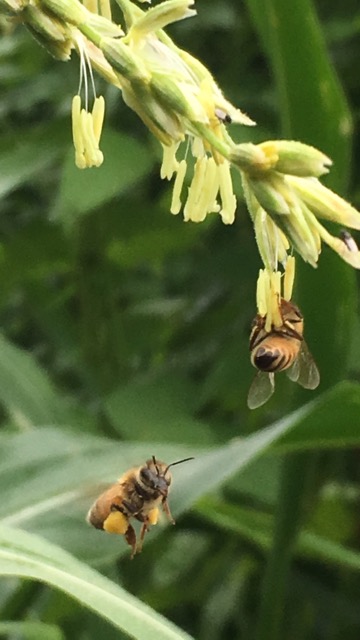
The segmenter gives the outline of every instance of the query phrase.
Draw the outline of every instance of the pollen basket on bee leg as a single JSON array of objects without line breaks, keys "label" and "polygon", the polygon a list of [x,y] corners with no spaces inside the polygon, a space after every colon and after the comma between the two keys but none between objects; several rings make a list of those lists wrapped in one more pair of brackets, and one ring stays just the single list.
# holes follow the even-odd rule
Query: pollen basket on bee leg
[{"label": "pollen basket on bee leg", "polygon": [[106,519],[103,524],[103,528],[106,532],[110,533],[121,534],[125,534],[127,530],[129,525],[127,517],[123,513],[119,511],[112,511]]},{"label": "pollen basket on bee leg", "polygon": [[156,507],[149,512],[148,516],[147,521],[149,525],[156,525],[158,521],[159,513],[159,509]]}]

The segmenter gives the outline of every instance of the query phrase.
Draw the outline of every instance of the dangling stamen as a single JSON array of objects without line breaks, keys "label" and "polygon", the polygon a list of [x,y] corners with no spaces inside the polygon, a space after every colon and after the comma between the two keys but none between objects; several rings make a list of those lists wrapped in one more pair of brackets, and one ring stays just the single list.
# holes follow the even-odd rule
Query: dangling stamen
[{"label": "dangling stamen", "polygon": [[[90,60],[85,47],[82,38],[78,36],[76,43],[80,57],[80,77],[78,95],[74,97],[72,107],[72,122],[73,138],[75,150],[75,162],[77,167],[82,169],[101,165],[103,161],[103,155],[99,148],[99,143],[103,124],[105,108],[104,98],[101,96],[97,98],[94,79]],[[89,88],[88,75],[89,73],[94,98],[94,102],[92,112],[89,112]],[[84,85],[85,108],[81,109],[81,100],[80,93]]]},{"label": "dangling stamen", "polygon": [[283,297],[286,301],[290,301],[292,297],[293,288],[295,276],[295,260],[294,256],[289,256],[286,264],[284,276],[283,287]]}]

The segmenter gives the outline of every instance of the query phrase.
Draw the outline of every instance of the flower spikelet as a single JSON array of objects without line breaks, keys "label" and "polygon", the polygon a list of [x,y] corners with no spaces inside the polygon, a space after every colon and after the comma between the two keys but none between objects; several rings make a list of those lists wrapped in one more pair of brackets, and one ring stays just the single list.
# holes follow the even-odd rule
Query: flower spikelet
[{"label": "flower spikelet", "polygon": [[327,173],[331,162],[325,155],[312,147],[294,141],[270,141],[257,146],[264,154],[263,158],[248,146],[244,155],[240,144],[232,153],[230,158],[240,169],[246,202],[254,224],[255,233],[260,253],[265,266],[274,269],[278,260],[282,262],[286,261],[287,245],[294,247],[305,261],[316,268],[323,241],[334,250],[353,267],[360,268],[360,254],[355,243],[350,246],[339,237],[331,235],[318,218],[338,223],[342,227],[360,229],[360,213],[347,202],[320,183],[318,176]]}]

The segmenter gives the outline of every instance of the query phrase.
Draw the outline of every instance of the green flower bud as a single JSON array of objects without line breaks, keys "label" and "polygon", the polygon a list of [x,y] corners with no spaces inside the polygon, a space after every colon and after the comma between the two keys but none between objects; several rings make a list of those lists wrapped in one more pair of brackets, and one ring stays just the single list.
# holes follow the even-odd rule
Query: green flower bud
[{"label": "green flower bud", "polygon": [[48,40],[58,42],[65,42],[69,37],[69,30],[65,24],[53,16],[51,17],[45,12],[41,10],[35,5],[29,5],[24,9],[23,16],[28,26],[41,35],[44,39],[44,41]]},{"label": "green flower bud", "polygon": [[128,46],[118,39],[103,37],[100,42],[100,47],[105,57],[114,69],[130,82],[132,82],[148,84],[151,78],[150,74],[141,58],[132,52]]},{"label": "green flower bud", "polygon": [[347,242],[341,238],[332,236],[319,222],[312,212],[308,211],[306,215],[308,220],[317,231],[321,240],[327,244],[332,249],[346,262],[352,266],[353,268],[360,269],[360,252],[354,240],[351,242]]},{"label": "green flower bud", "polygon": [[150,88],[152,94],[164,108],[174,112],[180,116],[187,118],[191,122],[206,122],[207,118],[202,106],[194,95],[192,91],[188,88],[186,83],[178,82],[166,74],[153,72],[151,77]]},{"label": "green flower bud", "polygon": [[327,156],[315,148],[311,146],[295,141],[285,140],[277,140],[273,141],[267,141],[258,145],[265,153],[272,164],[272,168],[281,173],[304,177],[310,177],[308,176],[318,177],[328,172],[332,162]]},{"label": "green flower bud", "polygon": [[125,34],[124,33],[120,26],[114,23],[110,20],[104,16],[93,13],[89,11],[88,14],[87,25],[97,31],[102,37],[117,38]]},{"label": "green flower bud", "polygon": [[159,139],[162,144],[167,146],[171,145],[174,141],[178,142],[184,138],[180,124],[175,114],[166,112],[154,99],[150,94],[148,86],[139,82],[136,87],[132,85],[127,86],[127,83],[123,82],[122,90],[124,102],[138,115],[152,133]]},{"label": "green flower bud", "polygon": [[140,38],[145,36],[150,33],[158,31],[167,25],[182,19],[196,15],[196,11],[188,8],[194,3],[194,0],[168,0],[165,2],[161,3],[142,14],[133,24],[129,32],[129,38]]},{"label": "green flower bud", "polygon": [[319,254],[321,247],[320,237],[316,229],[311,226],[305,216],[301,205],[291,209],[291,215],[287,216],[271,215],[275,223],[284,233],[304,260],[316,268]]},{"label": "green flower bud", "polygon": [[287,179],[292,188],[297,194],[307,205],[312,212],[317,216],[324,219],[333,221],[343,226],[355,229],[360,229],[360,213],[345,200],[323,185],[319,181],[314,178],[297,178],[289,176]]},{"label": "green flower bud", "polygon": [[58,60],[66,62],[70,59],[71,55],[71,51],[73,47],[73,40],[70,38],[62,41],[58,41],[50,39],[46,37],[33,28],[29,23],[25,23],[27,28],[40,45],[44,47],[51,56]]},{"label": "green flower bud", "polygon": [[240,168],[240,170],[247,172],[250,175],[256,175],[265,171],[267,171],[271,168],[271,164],[268,158],[262,149],[257,145],[250,143],[244,143],[234,146],[231,150],[229,156],[229,161]]},{"label": "green flower bud", "polygon": [[[275,213],[279,215],[290,215],[290,209],[288,202],[292,200],[290,189],[288,190],[287,197],[283,196],[278,187],[281,180],[279,175],[276,181],[270,179],[276,177],[269,174],[269,177],[264,179],[248,177],[248,186],[253,192],[260,205],[269,213]],[[286,185],[282,179],[283,184],[281,186],[284,192],[286,190]]]},{"label": "green flower bud", "polygon": [[86,22],[88,18],[88,10],[77,0],[40,0],[40,6],[43,6],[47,9],[66,22],[68,22],[77,26]]},{"label": "green flower bud", "polygon": [[21,12],[27,4],[29,0],[0,0],[0,10],[2,13],[9,14],[16,14]]},{"label": "green flower bud", "polygon": [[129,30],[136,20],[140,18],[144,15],[144,11],[137,6],[130,0],[115,0],[120,8],[122,13],[124,17],[125,23],[127,30]]}]

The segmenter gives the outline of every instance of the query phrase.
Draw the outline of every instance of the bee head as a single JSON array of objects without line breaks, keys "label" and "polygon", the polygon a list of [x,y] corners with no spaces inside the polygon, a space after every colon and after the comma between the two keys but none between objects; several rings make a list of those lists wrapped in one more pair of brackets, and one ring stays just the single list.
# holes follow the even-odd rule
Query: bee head
[{"label": "bee head", "polygon": [[153,455],[140,470],[140,478],[145,486],[156,491],[165,496],[167,495],[169,487],[171,483],[172,477],[169,471],[170,467],[192,459],[194,458],[188,458],[172,463],[168,465],[156,459]]}]

